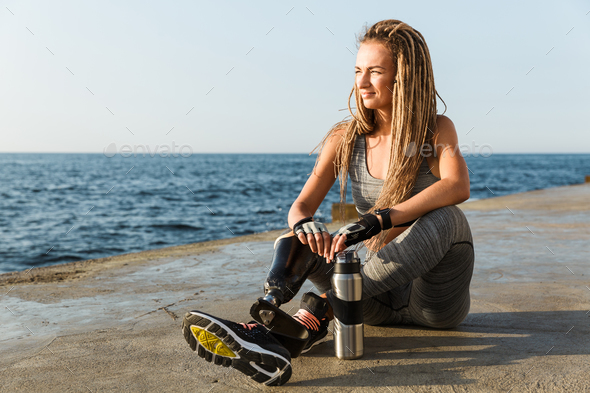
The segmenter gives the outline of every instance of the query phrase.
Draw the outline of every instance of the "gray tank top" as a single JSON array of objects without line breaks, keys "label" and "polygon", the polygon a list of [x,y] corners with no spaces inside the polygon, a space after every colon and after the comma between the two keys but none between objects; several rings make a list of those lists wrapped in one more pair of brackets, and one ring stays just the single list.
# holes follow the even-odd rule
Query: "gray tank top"
[{"label": "gray tank top", "polygon": [[[369,174],[366,162],[365,135],[358,135],[355,141],[349,169],[349,173],[351,181],[352,197],[357,210],[361,214],[365,214],[376,202],[385,180],[375,178]],[[415,185],[411,192],[411,196],[415,195],[436,182],[440,180],[429,171],[427,159],[423,158]],[[380,208],[386,208],[385,206]]]}]

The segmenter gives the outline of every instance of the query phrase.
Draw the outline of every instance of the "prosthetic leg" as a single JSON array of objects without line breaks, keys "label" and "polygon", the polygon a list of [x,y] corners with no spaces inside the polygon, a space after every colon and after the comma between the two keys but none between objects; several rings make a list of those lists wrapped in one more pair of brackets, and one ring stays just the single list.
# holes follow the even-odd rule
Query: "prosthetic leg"
[{"label": "prosthetic leg", "polygon": [[318,255],[312,252],[309,246],[301,243],[291,230],[287,230],[275,241],[271,267],[264,284],[265,296],[258,299],[251,308],[250,314],[256,321],[265,325],[271,332],[289,351],[292,358],[299,356],[308,339],[309,334],[306,328],[288,314],[278,308],[282,305],[292,300],[301,287],[308,276],[323,259]]}]

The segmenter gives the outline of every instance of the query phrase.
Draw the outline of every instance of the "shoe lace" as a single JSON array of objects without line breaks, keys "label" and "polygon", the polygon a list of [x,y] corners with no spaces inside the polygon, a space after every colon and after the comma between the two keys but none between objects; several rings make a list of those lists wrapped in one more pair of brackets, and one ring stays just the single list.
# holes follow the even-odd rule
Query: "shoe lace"
[{"label": "shoe lace", "polygon": [[317,317],[316,317],[310,312],[304,309],[299,309],[295,315],[292,317],[297,320],[308,329],[311,330],[319,331],[320,323]]},{"label": "shoe lace", "polygon": [[256,323],[250,323],[248,324],[244,323],[240,323],[240,325],[241,325],[246,329],[251,330],[259,324]]}]

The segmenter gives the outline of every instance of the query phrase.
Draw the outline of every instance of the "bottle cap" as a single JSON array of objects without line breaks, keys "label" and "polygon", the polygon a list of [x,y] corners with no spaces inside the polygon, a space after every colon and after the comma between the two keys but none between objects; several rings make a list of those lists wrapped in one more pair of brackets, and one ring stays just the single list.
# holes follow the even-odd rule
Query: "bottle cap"
[{"label": "bottle cap", "polygon": [[346,251],[347,250],[339,252],[336,256],[336,263],[360,263],[360,257],[359,259],[358,254],[356,251],[352,250]]}]

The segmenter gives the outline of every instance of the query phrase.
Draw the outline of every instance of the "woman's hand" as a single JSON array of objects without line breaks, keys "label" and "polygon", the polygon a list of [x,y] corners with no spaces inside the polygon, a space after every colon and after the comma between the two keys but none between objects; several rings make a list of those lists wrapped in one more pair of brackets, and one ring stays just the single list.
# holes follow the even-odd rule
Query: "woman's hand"
[{"label": "woman's hand", "polygon": [[327,257],[329,254],[332,241],[332,236],[327,232],[311,234],[298,233],[298,237],[302,244],[309,244],[311,251],[318,254],[323,257]]},{"label": "woman's hand", "polygon": [[348,224],[339,229],[333,239],[331,249],[330,247],[329,261],[334,260],[334,254],[344,250],[345,249],[350,246],[373,237],[381,232],[382,228],[381,217],[371,214],[364,214],[360,220],[354,223]]},{"label": "woman's hand", "polygon": [[336,234],[332,239],[332,241],[328,257],[326,260],[327,263],[331,263],[334,259],[336,254],[341,251],[345,250],[347,247],[345,243],[346,239],[346,235],[344,234]]},{"label": "woman's hand", "polygon": [[312,252],[316,253],[325,258],[329,254],[332,238],[325,225],[320,222],[314,222],[312,217],[306,217],[296,223],[293,227],[293,231],[298,237],[302,244],[308,244]]}]

